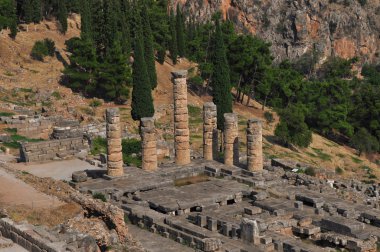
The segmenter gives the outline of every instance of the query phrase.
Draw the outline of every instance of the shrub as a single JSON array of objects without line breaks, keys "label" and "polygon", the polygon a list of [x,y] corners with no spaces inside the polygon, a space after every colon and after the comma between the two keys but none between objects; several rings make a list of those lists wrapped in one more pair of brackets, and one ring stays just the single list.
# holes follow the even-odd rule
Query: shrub
[{"label": "shrub", "polygon": [[338,167],[336,167],[335,171],[337,174],[341,175],[345,172],[344,171],[342,168]]},{"label": "shrub", "polygon": [[32,49],[31,53],[31,57],[36,60],[43,61],[45,56],[54,56],[55,48],[55,42],[49,39],[46,39],[42,41],[36,41]]},{"label": "shrub", "polygon": [[266,111],[264,114],[264,116],[265,120],[269,123],[272,123],[274,120],[273,114],[270,112]]},{"label": "shrub", "polygon": [[315,169],[313,167],[309,167],[307,168],[306,168],[304,173],[307,175],[311,176],[315,176],[316,174]]},{"label": "shrub", "polygon": [[97,155],[102,153],[106,153],[107,149],[107,140],[105,138],[97,137],[98,138],[94,138],[91,143],[91,154],[93,155]]},{"label": "shrub", "polygon": [[104,202],[107,202],[106,196],[104,194],[100,193],[94,193],[93,196],[94,199],[98,199]]},{"label": "shrub", "polygon": [[102,105],[102,101],[98,99],[95,99],[91,101],[89,105],[94,108],[97,107],[101,106]]},{"label": "shrub", "polygon": [[56,98],[58,100],[62,99],[61,95],[58,91],[54,91],[52,94],[52,96]]},{"label": "shrub", "polygon": [[123,154],[127,155],[138,154],[141,152],[141,141],[136,139],[123,139],[122,142],[122,148]]},{"label": "shrub", "polygon": [[31,52],[31,57],[36,60],[43,61],[45,56],[49,55],[48,54],[48,50],[46,46],[43,41],[37,41],[34,45]]}]

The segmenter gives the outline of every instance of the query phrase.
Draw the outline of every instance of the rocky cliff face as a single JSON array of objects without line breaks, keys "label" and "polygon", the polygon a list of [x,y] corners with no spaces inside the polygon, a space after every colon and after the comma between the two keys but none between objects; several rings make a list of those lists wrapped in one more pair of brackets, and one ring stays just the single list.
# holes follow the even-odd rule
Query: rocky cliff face
[{"label": "rocky cliff face", "polygon": [[364,0],[174,0],[174,4],[179,3],[188,16],[195,16],[196,20],[204,21],[210,18],[214,12],[221,11],[225,19],[232,20],[240,31],[249,32],[271,42],[273,55],[278,62],[286,58],[295,59],[308,52],[314,51],[318,53],[322,62],[328,57],[334,55],[346,58],[357,56],[363,61],[378,61],[380,57],[380,0],[367,0],[363,6]]}]

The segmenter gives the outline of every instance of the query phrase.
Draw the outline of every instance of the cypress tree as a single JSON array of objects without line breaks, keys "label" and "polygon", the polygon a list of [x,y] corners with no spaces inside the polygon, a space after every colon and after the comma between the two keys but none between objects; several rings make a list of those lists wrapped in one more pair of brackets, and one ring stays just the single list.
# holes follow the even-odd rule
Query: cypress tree
[{"label": "cypress tree", "polygon": [[144,45],[140,18],[136,14],[137,27],[135,28],[134,51],[134,57],[132,78],[133,80],[132,103],[132,109],[131,113],[133,120],[139,120],[144,117],[152,117],[154,114],[153,97],[152,99],[151,89],[144,57]]},{"label": "cypress tree", "polygon": [[131,71],[127,63],[126,56],[122,53],[122,49],[120,43],[120,39],[117,38],[113,43],[113,45],[108,51],[104,61],[100,66],[98,72],[97,83],[99,95],[103,97],[107,100],[112,100],[118,103],[123,103],[128,99],[129,91],[127,84],[130,80],[131,75]]},{"label": "cypress tree", "polygon": [[81,16],[81,38],[84,39],[84,38],[88,39],[92,39],[92,26],[91,9],[89,0],[83,0],[82,5],[81,12],[80,10]]},{"label": "cypress tree", "polygon": [[185,41],[184,24],[182,12],[181,12],[179,4],[177,5],[176,16],[176,34],[177,44],[178,54],[180,57],[184,57],[185,55]]},{"label": "cypress tree", "polygon": [[214,43],[215,43],[214,47],[213,64],[213,69],[214,69],[211,81],[211,85],[213,88],[213,100],[217,107],[217,126],[219,130],[224,130],[224,113],[232,113],[232,103],[231,86],[229,72],[229,68],[226,55],[226,51],[223,40],[223,36],[219,21],[217,18],[216,23],[216,27]]},{"label": "cypress tree", "polygon": [[176,64],[177,62],[178,51],[177,46],[177,42],[176,25],[176,21],[173,9],[171,9],[170,14],[170,35],[171,33],[170,47],[169,49],[171,58],[173,62],[173,64]]},{"label": "cypress tree", "polygon": [[143,4],[142,15],[143,32],[144,38],[144,52],[145,62],[147,67],[148,75],[151,87],[152,90],[156,88],[157,86],[157,78],[155,65],[155,61],[153,43],[153,39],[149,16],[148,11],[145,4]]},{"label": "cypress tree", "polygon": [[61,27],[60,31],[64,34],[66,33],[68,28],[68,24],[67,20],[68,14],[66,5],[65,0],[59,0],[58,3],[58,15],[57,15],[59,23],[60,23]]}]

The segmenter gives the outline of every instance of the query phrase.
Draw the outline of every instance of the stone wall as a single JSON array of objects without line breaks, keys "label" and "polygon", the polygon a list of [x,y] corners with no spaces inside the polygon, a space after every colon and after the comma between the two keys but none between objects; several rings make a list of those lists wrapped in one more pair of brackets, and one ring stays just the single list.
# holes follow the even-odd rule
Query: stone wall
[{"label": "stone wall", "polygon": [[11,239],[15,243],[19,245],[28,251],[38,252],[47,251],[55,252],[62,251],[66,251],[66,244],[58,241],[53,242],[47,239],[45,239],[34,230],[32,229],[31,225],[17,225],[10,219],[5,218],[0,220],[0,234],[6,238]]},{"label": "stone wall", "polygon": [[72,138],[66,139],[37,142],[22,143],[20,150],[20,160],[23,162],[38,162],[52,160],[61,158],[62,159],[68,158],[77,155],[82,152],[87,152],[89,147],[87,140],[86,140],[81,137],[77,138]]},{"label": "stone wall", "polygon": [[17,129],[17,134],[21,135],[26,137],[40,139],[38,138],[44,139],[48,139],[52,133],[54,127],[78,127],[80,123],[76,120],[71,120],[65,119],[61,116],[47,117],[42,117],[38,116],[30,117],[26,115],[17,115],[10,117],[1,117],[0,122],[7,124],[9,128],[13,128]]}]

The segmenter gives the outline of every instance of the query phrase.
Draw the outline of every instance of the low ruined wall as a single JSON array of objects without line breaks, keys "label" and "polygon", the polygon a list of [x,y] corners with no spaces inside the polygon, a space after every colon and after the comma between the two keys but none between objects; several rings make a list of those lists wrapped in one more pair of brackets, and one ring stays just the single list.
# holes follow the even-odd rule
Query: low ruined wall
[{"label": "low ruined wall", "polygon": [[5,218],[0,220],[0,234],[6,238],[11,239],[15,243],[19,245],[28,251],[38,252],[47,251],[55,252],[62,251],[66,250],[64,244],[57,242],[53,242],[49,240],[42,238],[37,232],[32,229],[30,225],[19,225],[15,224],[12,220]]},{"label": "low ruined wall", "polygon": [[83,150],[88,150],[89,146],[87,141],[81,137],[77,137],[79,138],[74,138],[55,140],[33,143],[22,143],[20,150],[20,160],[23,162],[35,162],[51,160],[58,158],[62,158],[62,159],[74,156]]}]

